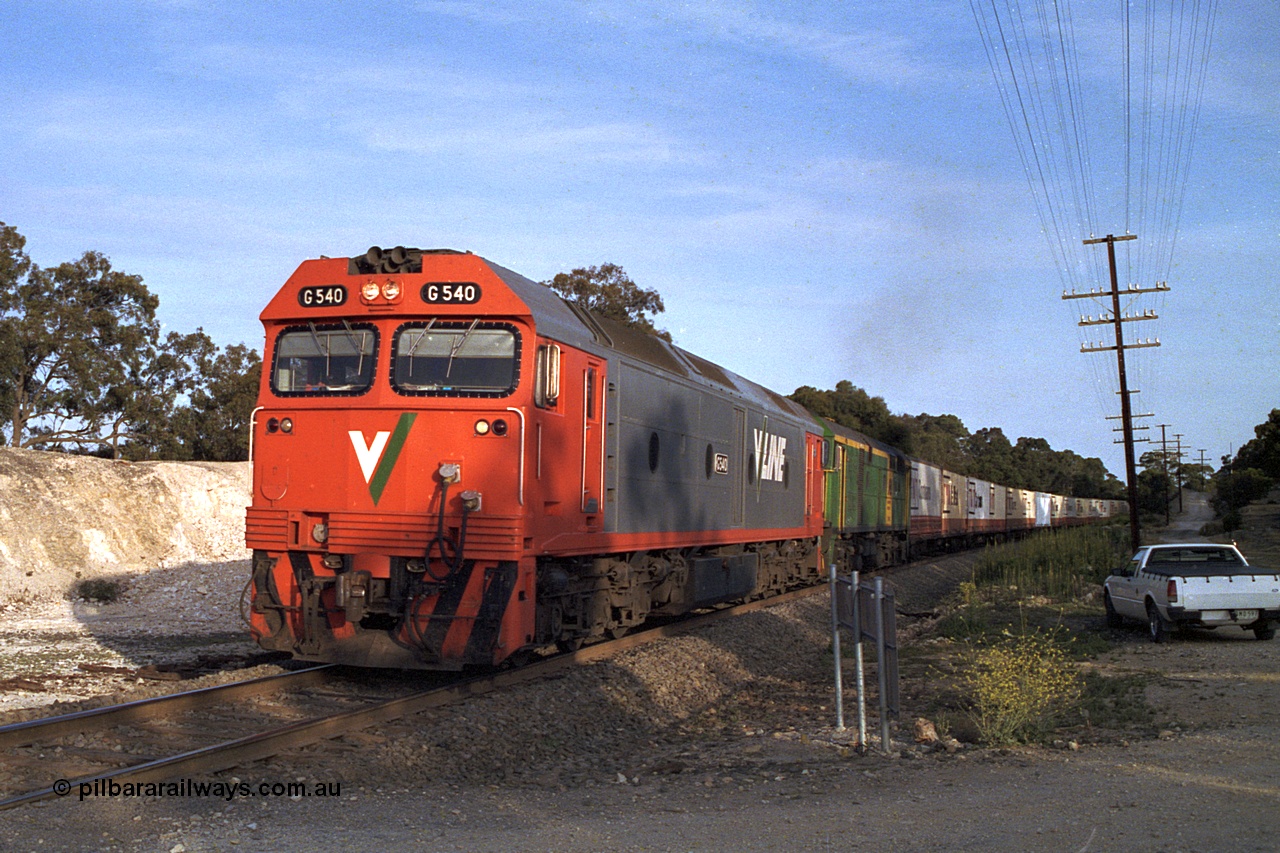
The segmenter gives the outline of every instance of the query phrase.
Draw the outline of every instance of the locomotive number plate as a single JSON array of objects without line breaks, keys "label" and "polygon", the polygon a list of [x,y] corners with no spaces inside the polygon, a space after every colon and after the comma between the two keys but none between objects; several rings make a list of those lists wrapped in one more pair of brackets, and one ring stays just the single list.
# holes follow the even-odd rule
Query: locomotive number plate
[{"label": "locomotive number plate", "polygon": [[339,306],[345,303],[348,295],[345,287],[340,285],[303,286],[298,293],[299,304],[304,307],[326,307]]},{"label": "locomotive number plate", "polygon": [[437,282],[424,285],[421,291],[422,302],[429,304],[474,304],[480,301],[481,295],[481,289],[479,285],[474,283],[464,283]]},{"label": "locomotive number plate", "polygon": [[729,472],[729,457],[727,454],[717,453],[714,458],[714,470],[716,474],[723,474],[727,475]]}]

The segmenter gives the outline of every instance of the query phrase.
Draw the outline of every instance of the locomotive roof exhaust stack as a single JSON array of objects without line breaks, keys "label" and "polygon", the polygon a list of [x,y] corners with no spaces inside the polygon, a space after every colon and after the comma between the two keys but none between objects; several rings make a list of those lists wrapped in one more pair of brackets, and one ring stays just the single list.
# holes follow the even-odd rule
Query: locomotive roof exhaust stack
[{"label": "locomotive roof exhaust stack", "polygon": [[422,260],[423,250],[399,246],[386,250],[374,245],[364,255],[350,258],[348,268],[348,275],[384,273],[388,274],[407,273],[420,273],[422,269]]}]

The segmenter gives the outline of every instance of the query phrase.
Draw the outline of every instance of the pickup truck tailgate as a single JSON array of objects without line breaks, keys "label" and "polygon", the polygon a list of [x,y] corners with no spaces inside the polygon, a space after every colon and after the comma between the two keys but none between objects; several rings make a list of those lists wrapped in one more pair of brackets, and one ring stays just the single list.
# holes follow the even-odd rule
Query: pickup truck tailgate
[{"label": "pickup truck tailgate", "polygon": [[1206,611],[1211,610],[1259,609],[1273,610],[1280,609],[1280,576],[1267,574],[1244,574],[1240,575],[1192,576],[1171,576],[1177,582],[1178,600],[1169,604],[1190,610]]}]

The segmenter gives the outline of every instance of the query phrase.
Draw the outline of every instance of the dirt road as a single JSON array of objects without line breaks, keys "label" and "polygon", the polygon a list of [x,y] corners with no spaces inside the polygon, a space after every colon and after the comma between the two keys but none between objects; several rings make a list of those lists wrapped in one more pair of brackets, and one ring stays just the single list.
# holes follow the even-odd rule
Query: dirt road
[{"label": "dirt road", "polygon": [[[1207,494],[1186,490],[1182,497],[1183,512],[1172,516],[1171,523],[1157,534],[1160,542],[1199,541],[1204,539],[1198,531],[1214,517]],[[1177,506],[1176,501],[1174,505],[1175,511]]]}]

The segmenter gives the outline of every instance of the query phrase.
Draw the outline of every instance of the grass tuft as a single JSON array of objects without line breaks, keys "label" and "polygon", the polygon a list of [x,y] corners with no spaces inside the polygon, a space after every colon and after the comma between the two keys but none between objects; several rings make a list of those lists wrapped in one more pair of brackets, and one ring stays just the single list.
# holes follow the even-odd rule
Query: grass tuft
[{"label": "grass tuft", "polygon": [[974,568],[974,585],[986,598],[1043,596],[1058,599],[1082,598],[1093,586],[1100,585],[1113,568],[1122,564],[1129,558],[1125,529],[1112,525],[1053,530],[1010,544],[988,547],[979,558]]}]

